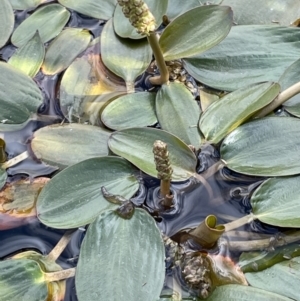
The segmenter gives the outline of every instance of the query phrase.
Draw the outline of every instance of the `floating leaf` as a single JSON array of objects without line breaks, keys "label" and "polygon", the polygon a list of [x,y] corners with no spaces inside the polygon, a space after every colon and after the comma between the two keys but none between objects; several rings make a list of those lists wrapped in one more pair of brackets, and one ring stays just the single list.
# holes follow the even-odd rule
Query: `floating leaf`
[{"label": "floating leaf", "polygon": [[37,7],[40,4],[46,1],[47,0],[9,0],[13,8],[13,9],[20,10],[26,10],[28,9]]},{"label": "floating leaf", "polygon": [[38,30],[42,41],[45,43],[55,37],[59,34],[66,24],[71,14],[65,8],[58,4],[50,4],[45,6],[44,6],[37,10],[18,26],[11,37],[11,41],[15,46],[19,47],[24,45],[27,41],[33,37],[37,30]]},{"label": "floating leaf", "polygon": [[68,28],[63,30],[55,40],[51,43],[46,52],[45,59],[42,69],[43,73],[49,75],[53,75],[62,71],[68,67],[79,54],[85,50],[88,46],[91,39],[91,35],[88,30],[83,29],[79,28]]},{"label": "floating leaf", "polygon": [[71,124],[59,125],[56,124],[44,127],[35,132],[31,143],[31,147],[35,155],[40,159],[48,164],[58,166],[63,169],[68,166],[92,157],[103,156],[108,155],[108,150],[107,143],[110,133],[110,132],[99,127],[87,125],[75,124]]},{"label": "floating leaf", "polygon": [[80,13],[97,19],[107,20],[111,18],[113,14],[117,1],[115,0],[96,1],[92,0],[59,0],[58,2],[63,5]]},{"label": "floating leaf", "polygon": [[[288,67],[282,76],[280,77],[279,82],[282,88],[282,90],[285,90],[292,86],[300,81],[300,76],[299,72],[300,64],[300,59],[298,59],[298,60]],[[283,104],[284,108],[291,114],[296,115],[294,116],[300,117],[300,94],[298,94],[291,98]]]},{"label": "floating leaf", "polygon": [[109,139],[109,148],[115,153],[125,158],[146,173],[154,177],[158,176],[154,162],[153,149],[153,144],[157,139],[167,143],[172,169],[173,167],[172,181],[182,181],[188,179],[195,173],[196,161],[195,155],[185,143],[175,136],[167,132],[152,128],[131,128],[112,133]]},{"label": "floating leaf", "polygon": [[257,0],[223,0],[221,5],[227,5],[231,7],[234,13],[234,21],[237,25],[256,24],[275,24],[281,25],[288,26],[300,16],[300,9],[298,0],[267,0],[263,1]]},{"label": "floating leaf", "polygon": [[201,141],[201,136],[197,126],[199,121],[201,111],[199,106],[190,92],[182,83],[171,83],[168,85],[162,85],[161,89],[157,93],[155,105],[158,120],[163,130],[165,130],[177,136],[187,144],[190,144],[200,149]]},{"label": "floating leaf", "polygon": [[133,127],[141,127],[145,126],[154,125],[157,121],[155,110],[155,101],[156,93],[144,92],[137,93],[131,93],[120,97],[108,104],[103,111],[101,117],[102,122],[108,127],[115,130],[119,130],[128,128]]},{"label": "floating leaf", "polygon": [[230,284],[228,285],[224,285],[216,288],[216,289],[209,298],[205,299],[208,301],[222,301],[226,300],[235,301],[251,301],[255,300],[264,301],[292,301],[291,299],[274,293],[248,286],[243,286],[235,284]]},{"label": "floating leaf", "polygon": [[218,45],[203,54],[195,56],[191,58],[184,59],[184,66],[191,75],[199,81],[211,87],[221,90],[225,90],[232,91],[249,85],[255,83],[265,81],[272,81],[277,82],[280,77],[289,65],[296,61],[300,56],[300,32],[298,28],[277,26],[257,25],[245,25],[241,26],[234,26],[226,38]]},{"label": "floating leaf", "polygon": [[300,124],[300,120],[288,117],[268,117],[261,119],[252,121],[239,127],[228,135],[223,142],[220,150],[222,159],[230,169],[240,173],[261,176],[283,176],[296,174],[300,173],[300,163],[297,150],[300,146],[300,135],[299,130]]},{"label": "floating leaf", "polygon": [[163,32],[160,38],[159,43],[166,61],[187,57],[201,53],[213,47],[222,41],[229,33],[232,23],[232,12],[230,7],[220,6],[201,6],[190,10],[176,18],[166,28]]},{"label": "floating leaf", "polygon": [[7,175],[6,170],[5,170],[0,167],[0,190],[5,184],[7,179]]},{"label": "floating leaf", "polygon": [[199,90],[199,94],[201,106],[202,111],[206,111],[207,108],[213,103],[219,100],[220,99],[219,95],[215,93],[211,90],[204,88],[200,88]]},{"label": "floating leaf", "polygon": [[0,3],[0,18],[1,22],[0,33],[0,48],[1,48],[5,45],[9,38],[13,30],[14,26],[14,13],[11,5],[9,1],[10,0],[1,0]]},{"label": "floating leaf", "polygon": [[43,62],[45,54],[45,49],[38,32],[25,44],[14,53],[9,60],[8,63],[23,72],[27,75],[33,78],[38,72]]},{"label": "floating leaf", "polygon": [[124,219],[120,217],[113,211],[109,211],[102,214],[90,225],[82,244],[75,278],[77,295],[80,301],[111,300],[151,301],[156,300],[159,296],[163,286],[165,275],[165,252],[163,243],[160,232],[157,227],[153,218],[142,209],[136,209],[131,219]]},{"label": "floating leaf", "polygon": [[86,57],[79,58],[73,62],[70,66],[64,73],[60,86],[60,105],[63,113],[70,122],[75,121],[83,123],[87,121],[93,124],[97,123],[99,116],[99,112],[105,102],[112,98],[125,93],[126,89],[124,85],[112,74],[107,71],[98,56],[93,56],[88,58]]},{"label": "floating leaf", "polygon": [[259,220],[265,223],[282,227],[300,227],[300,216],[299,218],[300,202],[299,190],[300,182],[300,176],[293,176],[295,177],[279,178],[275,178],[265,181],[254,193],[251,198],[252,211]]},{"label": "floating leaf", "polygon": [[[121,37],[125,38],[138,39],[139,39],[146,37],[136,32],[136,28],[135,28],[131,25],[129,21],[124,15],[122,11],[121,5],[117,5],[114,13],[113,20],[114,29],[117,34]],[[156,19],[157,27],[157,28],[161,25],[163,15],[166,13],[168,4],[168,0],[144,0],[144,2],[148,5],[149,9],[155,18]]]},{"label": "floating leaf", "polygon": [[32,113],[36,113],[39,107],[43,101],[43,97],[38,87],[34,81],[29,77],[22,72],[18,70],[14,67],[4,62],[0,62],[0,123],[6,124],[8,127],[8,124],[19,124],[25,122],[29,118]]},{"label": "floating leaf", "polygon": [[134,82],[137,77],[146,70],[150,63],[152,58],[152,52],[149,44],[146,39],[139,41],[133,41],[129,39],[123,39],[117,36],[114,31],[113,27],[112,20],[109,20],[106,24],[102,32],[101,37],[101,53],[102,59],[106,67],[110,69],[114,73],[123,78],[129,87],[128,86],[129,90],[134,90]]},{"label": "floating leaf", "polygon": [[206,139],[212,143],[218,143],[228,134],[249,118],[256,112],[271,102],[280,93],[280,85],[276,83],[268,82],[267,83],[253,84],[244,88],[242,88],[224,96],[221,100],[212,104],[202,115],[199,124],[200,129]]},{"label": "floating leaf", "polygon": [[300,257],[296,257],[291,260],[279,263],[271,267],[260,272],[252,273],[246,273],[246,277],[251,286],[266,290],[271,291],[275,293],[283,295],[290,298],[294,300],[300,301],[299,289],[300,283]]},{"label": "floating leaf", "polygon": [[133,174],[137,171],[128,161],[118,157],[101,157],[99,158],[92,158],[81,162],[71,166],[54,176],[48,184],[44,187],[39,196],[36,205],[38,216],[42,223],[51,227],[66,229],[79,227],[91,223],[102,211],[119,206],[107,201],[100,190],[103,185],[110,193],[123,196],[128,199],[133,196],[138,189],[139,183]]},{"label": "floating leaf", "polygon": [[[185,12],[201,5],[206,5],[207,1],[203,0],[204,1],[195,0],[191,0],[183,2],[181,1],[183,0],[168,0],[168,8],[166,14],[167,15],[169,19],[173,19],[179,15],[183,14]],[[210,4],[219,4],[223,1],[221,0],[210,0],[209,3]]]}]

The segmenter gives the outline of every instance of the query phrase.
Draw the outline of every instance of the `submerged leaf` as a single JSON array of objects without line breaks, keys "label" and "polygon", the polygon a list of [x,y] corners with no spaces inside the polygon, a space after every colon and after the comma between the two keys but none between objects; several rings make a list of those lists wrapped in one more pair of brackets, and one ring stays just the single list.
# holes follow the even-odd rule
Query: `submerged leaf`
[{"label": "submerged leaf", "polygon": [[0,31],[0,48],[1,48],[5,45],[9,38],[13,30],[14,26],[14,13],[11,5],[9,0],[1,0],[0,3],[0,18],[1,22]]},{"label": "submerged leaf", "polygon": [[111,194],[120,195],[128,199],[134,195],[138,189],[139,184],[134,174],[136,170],[129,162],[119,157],[112,157],[106,157],[92,158],[73,165],[67,168],[52,178],[50,182],[44,187],[39,196],[36,205],[38,216],[41,222],[51,227],[65,229],[83,226],[92,222],[102,211],[117,207],[117,205],[107,201],[101,191],[101,187],[105,187]]},{"label": "submerged leaf", "polygon": [[218,143],[228,134],[253,115],[257,111],[270,103],[280,93],[280,87],[278,83],[266,82],[268,83],[255,84],[242,88],[224,96],[221,100],[214,103],[202,114],[199,124],[200,129],[206,139],[212,143]]},{"label": "submerged leaf", "polygon": [[27,75],[33,78],[38,72],[43,62],[45,54],[45,49],[38,32],[25,44],[14,53],[9,60],[8,63],[23,72]]},{"label": "submerged leaf", "polygon": [[31,147],[36,157],[48,164],[58,166],[63,169],[68,166],[92,157],[103,156],[108,155],[108,148],[107,143],[110,133],[110,132],[99,127],[87,125],[75,124],[71,124],[59,125],[56,124],[44,127],[35,132],[31,143]]},{"label": "submerged leaf", "polygon": [[49,4],[38,9],[18,26],[11,37],[11,41],[15,46],[19,47],[24,45],[27,41],[33,37],[37,30],[38,30],[42,41],[45,43],[58,35],[66,24],[71,14],[65,8],[58,4]]},{"label": "submerged leaf", "polygon": [[224,140],[220,148],[221,156],[227,167],[237,172],[253,175],[262,176],[281,176],[292,175],[300,173],[300,163],[297,150],[300,148],[300,134],[299,130],[300,124],[300,120],[295,118],[285,117],[268,117],[252,121],[239,127],[229,134]]},{"label": "submerged leaf", "polygon": [[91,39],[91,35],[88,30],[83,29],[79,28],[67,28],[62,31],[59,35],[49,46],[46,52],[45,59],[42,69],[43,73],[49,75],[53,75],[62,71],[68,67],[79,54],[85,50],[88,46]]},{"label": "submerged leaf", "polygon": [[158,176],[154,161],[153,148],[153,144],[157,139],[167,143],[170,159],[171,167],[173,168],[172,181],[182,181],[191,177],[195,172],[196,162],[196,158],[194,154],[184,142],[175,136],[167,132],[152,128],[131,128],[119,131],[118,131],[111,134],[108,144],[110,149],[115,153],[125,158],[144,172],[154,177]]},{"label": "submerged leaf", "polygon": [[300,32],[298,28],[277,26],[275,25],[245,25],[241,26],[234,26],[226,38],[218,45],[202,54],[190,58],[184,59],[184,65],[188,72],[201,83],[220,90],[233,91],[251,84],[264,81],[272,81],[277,82],[280,77],[289,65],[296,61],[300,56]]},{"label": "submerged leaf", "polygon": [[165,273],[165,265],[164,261],[165,255],[164,246],[160,232],[157,227],[153,218],[143,210],[137,208],[131,219],[124,219],[120,217],[113,211],[109,211],[102,214],[89,226],[87,233],[82,244],[75,280],[76,282],[76,289],[79,301],[94,301],[95,299],[111,301],[113,300],[148,301],[156,300],[159,296],[164,283]]}]

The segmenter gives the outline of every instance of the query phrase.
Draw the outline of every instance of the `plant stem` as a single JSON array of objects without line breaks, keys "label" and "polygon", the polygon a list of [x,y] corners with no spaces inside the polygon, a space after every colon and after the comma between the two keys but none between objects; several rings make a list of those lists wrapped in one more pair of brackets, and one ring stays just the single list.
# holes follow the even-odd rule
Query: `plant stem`
[{"label": "plant stem", "polygon": [[55,272],[45,273],[44,276],[46,282],[51,282],[58,281],[73,277],[75,276],[76,268],[74,267],[72,268]]},{"label": "plant stem", "polygon": [[70,230],[66,232],[65,233],[61,238],[57,244],[47,256],[49,260],[51,260],[55,262],[64,250],[68,244],[72,237],[72,234],[77,230]]},{"label": "plant stem", "polygon": [[5,147],[6,145],[4,140],[0,138],[0,163],[4,163],[6,160],[7,159],[5,151]]},{"label": "plant stem", "polygon": [[296,95],[300,93],[300,82],[297,83],[285,90],[280,93],[277,98],[276,98],[268,105],[262,109],[251,118],[260,118],[265,116],[269,114],[278,107],[291,98]]},{"label": "plant stem", "polygon": [[226,224],[224,224],[225,230],[225,232],[227,232],[229,231],[237,228],[251,222],[257,218],[251,213],[250,214],[236,220],[228,223]]},{"label": "plant stem", "polygon": [[149,80],[150,80],[151,84],[155,85],[159,85],[168,84],[169,82],[169,73],[167,67],[165,63],[161,49],[159,45],[157,36],[155,32],[150,32],[150,33],[147,37],[149,43],[152,49],[156,62],[158,68],[160,72],[160,76],[151,77]]},{"label": "plant stem", "polygon": [[27,151],[24,152],[17,156],[13,158],[8,161],[7,161],[1,165],[1,168],[6,169],[15,165],[21,162],[29,157],[29,155]]}]

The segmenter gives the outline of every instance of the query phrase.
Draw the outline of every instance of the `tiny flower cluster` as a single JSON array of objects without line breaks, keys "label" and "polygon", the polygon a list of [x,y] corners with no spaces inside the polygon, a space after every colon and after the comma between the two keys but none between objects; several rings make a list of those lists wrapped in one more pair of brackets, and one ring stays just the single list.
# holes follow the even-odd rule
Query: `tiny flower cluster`
[{"label": "tiny flower cluster", "polygon": [[124,14],[129,20],[132,25],[136,28],[138,33],[142,34],[149,35],[150,32],[155,30],[156,22],[154,17],[150,11],[146,3],[145,4],[143,0],[118,0],[119,5],[122,7],[122,10]]}]

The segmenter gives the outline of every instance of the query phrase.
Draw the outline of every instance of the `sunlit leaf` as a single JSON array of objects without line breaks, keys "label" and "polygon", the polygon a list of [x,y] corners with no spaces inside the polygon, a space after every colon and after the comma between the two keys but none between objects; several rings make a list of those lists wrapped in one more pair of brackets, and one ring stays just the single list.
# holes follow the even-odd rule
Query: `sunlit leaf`
[{"label": "sunlit leaf", "polygon": [[[203,0],[202,1],[196,0],[183,1],[181,0],[168,0],[168,9],[166,13],[169,19],[173,19],[179,15],[182,14],[187,11],[201,5],[206,5],[207,1]],[[221,0],[210,0],[209,3],[210,4],[219,4],[223,1]]]},{"label": "sunlit leaf", "polygon": [[14,13],[11,5],[9,0],[1,0],[0,3],[0,18],[1,22],[0,31],[0,48],[5,45],[9,38],[13,30],[14,26]]},{"label": "sunlit leaf", "polygon": [[234,13],[234,21],[237,25],[260,24],[277,24],[287,26],[291,26],[289,25],[299,18],[300,14],[300,8],[298,0],[263,0],[265,1],[257,0],[223,0],[221,5],[227,5],[231,7]]},{"label": "sunlit leaf", "polygon": [[122,94],[127,90],[123,84],[109,73],[98,56],[92,56],[90,57],[83,57],[74,61],[64,73],[60,86],[60,105],[63,113],[69,121],[77,121],[81,123],[88,121],[94,124],[99,120],[99,112],[105,102],[112,98]]},{"label": "sunlit leaf", "polygon": [[113,211],[109,211],[104,213],[95,220],[89,227],[81,248],[75,280],[76,280],[76,289],[79,301],[94,301],[94,299],[112,301],[112,300],[151,301],[156,300],[159,296],[163,286],[165,275],[165,255],[164,246],[160,232],[157,227],[153,218],[142,209],[136,209],[131,219],[124,219],[120,217]]},{"label": "sunlit leaf", "polygon": [[158,122],[155,113],[155,101],[156,93],[144,92],[139,92],[137,93],[131,93],[120,97],[108,104],[103,111],[101,115],[101,119],[104,124],[108,127],[115,130],[119,130],[132,127],[140,127],[152,125]]},{"label": "sunlit leaf", "polygon": [[155,104],[158,121],[162,129],[177,136],[187,144],[193,145],[198,149],[201,144],[201,136],[197,126],[199,121],[201,111],[199,106],[190,92],[182,83],[171,83],[168,85],[163,85],[157,94]]},{"label": "sunlit leaf", "polygon": [[273,25],[244,25],[242,26],[234,26],[226,38],[218,45],[204,53],[190,58],[184,59],[184,65],[188,72],[199,81],[211,87],[222,90],[232,91],[251,84],[264,81],[272,81],[277,82],[288,66],[300,58],[300,29],[292,27],[285,27]]},{"label": "sunlit leaf", "polygon": [[299,133],[300,120],[295,118],[285,117],[269,117],[253,121],[239,127],[229,134],[224,140],[220,148],[221,157],[229,168],[238,172],[252,175],[265,176],[280,176],[291,175],[300,173],[300,163],[297,150],[300,145],[300,131]]},{"label": "sunlit leaf", "polygon": [[249,286],[243,286],[235,284],[231,284],[217,287],[210,297],[205,300],[210,301],[222,301],[226,300],[235,301],[251,301],[255,300],[264,301],[292,301],[291,299],[271,292],[259,289]]},{"label": "sunlit leaf", "polygon": [[210,89],[201,88],[200,90],[199,88],[199,94],[201,106],[202,111],[206,111],[207,108],[213,103],[219,100],[220,98],[219,96],[212,91],[208,90]]},{"label": "sunlit leaf", "polygon": [[0,123],[7,124],[19,124],[25,122],[29,118],[32,113],[36,113],[39,107],[43,101],[43,97],[38,87],[34,81],[29,77],[9,64],[0,61]]},{"label": "sunlit leaf", "polygon": [[[114,13],[113,20],[114,29],[117,34],[121,37],[125,38],[138,39],[145,37],[137,32],[135,28],[131,25],[129,21],[124,15],[122,11],[121,5],[117,5]],[[150,10],[154,17],[155,17],[157,26],[156,27],[158,28],[162,22],[162,18],[165,13],[166,13],[168,4],[168,0],[144,0],[144,1],[148,6]]]},{"label": "sunlit leaf", "polygon": [[102,59],[106,67],[110,69],[114,73],[123,78],[129,87],[127,88],[130,90],[134,90],[134,82],[137,77],[146,70],[150,63],[152,58],[152,52],[150,47],[146,39],[139,41],[133,41],[129,39],[119,38],[115,33],[113,27],[112,20],[109,20],[106,24],[102,32],[101,37],[101,53]]},{"label": "sunlit leaf", "polygon": [[298,213],[300,209],[300,198],[299,194],[300,176],[293,176],[295,177],[277,178],[273,178],[266,181],[255,191],[251,198],[252,211],[259,220],[268,224],[284,227],[300,227],[300,218]]},{"label": "sunlit leaf", "polygon": [[181,181],[190,178],[195,172],[196,162],[196,158],[194,154],[184,142],[175,136],[167,132],[152,128],[131,128],[112,133],[109,139],[109,148],[115,153],[131,162],[144,172],[156,178],[157,173],[154,161],[153,148],[153,144],[157,139],[167,143],[170,158],[170,162],[173,169],[172,181]]},{"label": "sunlit leaf", "polygon": [[221,100],[212,104],[202,115],[199,124],[200,129],[207,140],[213,143],[218,143],[228,134],[244,122],[256,112],[271,102],[279,94],[280,90],[279,84],[268,82],[267,83],[255,84],[242,88],[224,96]]},{"label": "sunlit leaf", "polygon": [[251,286],[262,289],[274,292],[275,293],[283,295],[290,298],[294,300],[300,301],[299,289],[300,283],[300,257],[296,257],[291,260],[279,263],[265,270],[260,272],[246,273],[246,277]]},{"label": "sunlit leaf", "polygon": [[45,53],[45,49],[38,32],[31,38],[31,39],[14,53],[9,60],[8,63],[33,78],[38,72],[43,62]]},{"label": "sunlit leaf", "polygon": [[59,125],[56,124],[44,127],[35,132],[31,143],[31,147],[36,157],[48,164],[57,166],[61,168],[64,168],[68,166],[92,157],[105,156],[108,154],[108,150],[107,143],[110,132],[99,127],[87,125],[75,124],[71,124]]},{"label": "sunlit leaf", "polygon": [[107,0],[103,1],[87,0],[81,1],[83,0],[59,0],[58,2],[63,5],[80,13],[85,15],[99,19],[106,20],[110,19],[113,15],[114,10],[117,2],[116,0]]},{"label": "sunlit leaf", "polygon": [[136,178],[133,174],[137,172],[135,168],[127,161],[118,157],[102,157],[98,158],[92,158],[81,162],[71,166],[54,176],[48,184],[43,189],[39,195],[36,206],[39,219],[43,223],[51,227],[66,229],[79,227],[91,223],[102,211],[119,206],[109,202],[102,196],[101,187],[103,186],[112,194],[120,195],[128,199],[133,196],[138,189],[139,184]]},{"label": "sunlit leaf", "polygon": [[86,49],[91,39],[91,35],[88,30],[83,29],[79,28],[67,28],[62,31],[59,35],[49,46],[46,52],[45,59],[42,69],[43,73],[49,75],[53,75],[62,71],[68,67],[78,55]]},{"label": "sunlit leaf", "polygon": [[14,9],[21,10],[25,10],[30,8],[34,8],[40,4],[47,1],[48,0],[9,0],[13,8]]},{"label": "sunlit leaf", "polygon": [[163,53],[165,60],[172,60],[187,57],[201,53],[215,46],[225,38],[229,32],[232,24],[232,12],[230,7],[214,6],[201,6],[190,10],[174,19],[166,28],[163,32],[160,38],[159,43]]},{"label": "sunlit leaf", "polygon": [[22,22],[16,29],[11,37],[11,41],[15,46],[19,47],[24,45],[27,41],[33,37],[37,30],[38,30],[42,41],[45,43],[58,35],[66,24],[71,14],[65,8],[58,4],[50,4],[40,8]]}]

